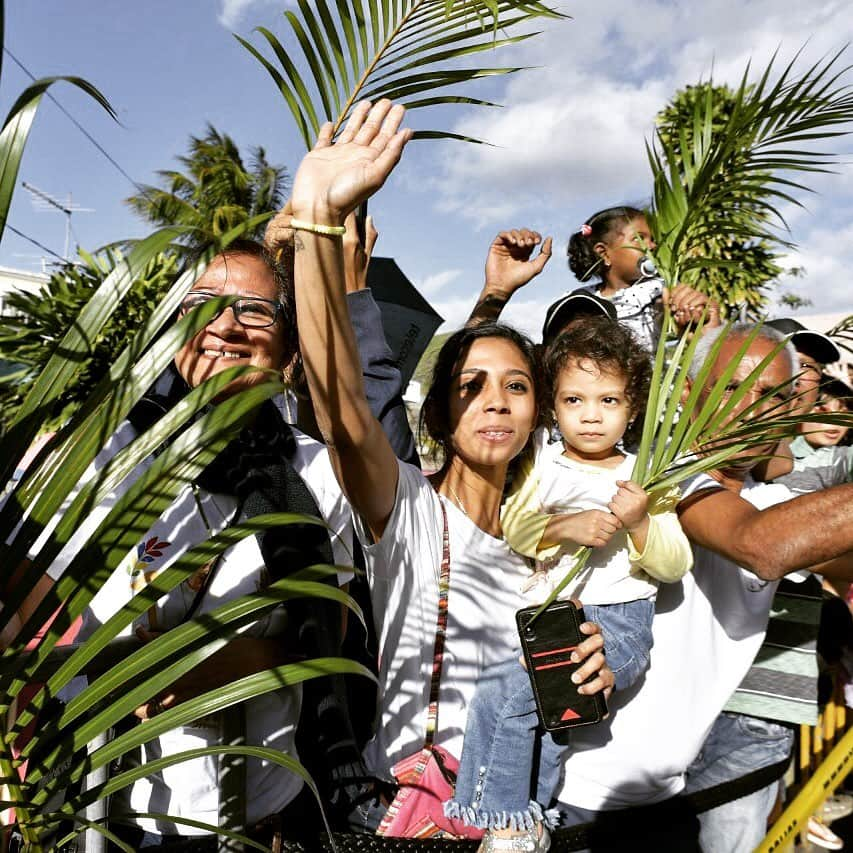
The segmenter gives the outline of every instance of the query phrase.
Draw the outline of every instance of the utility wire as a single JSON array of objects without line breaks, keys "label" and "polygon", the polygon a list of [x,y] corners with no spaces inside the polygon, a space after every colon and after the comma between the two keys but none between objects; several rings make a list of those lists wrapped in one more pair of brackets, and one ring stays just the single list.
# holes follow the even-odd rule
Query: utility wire
[{"label": "utility wire", "polygon": [[[138,191],[144,194],[145,188],[131,177],[128,173],[104,148],[86,129],[48,90],[45,94],[97,149]],[[37,79],[9,49],[4,46],[4,51],[33,82]]]},{"label": "utility wire", "polygon": [[5,227],[16,234],[52,256],[67,264],[67,260],[55,252],[45,246],[36,240],[30,237],[14,227],[7,223]]}]

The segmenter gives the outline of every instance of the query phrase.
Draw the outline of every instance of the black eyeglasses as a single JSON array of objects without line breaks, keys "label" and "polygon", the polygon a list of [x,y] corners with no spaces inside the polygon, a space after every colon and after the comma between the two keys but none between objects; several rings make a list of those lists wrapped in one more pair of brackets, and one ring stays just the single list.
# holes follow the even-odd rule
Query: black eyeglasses
[{"label": "black eyeglasses", "polygon": [[[257,297],[245,297],[239,297],[228,307],[233,311],[235,319],[245,328],[264,328],[274,325],[283,307],[280,302]],[[182,314],[187,312],[213,299],[224,295],[202,291],[191,291],[184,297],[180,307]]]}]

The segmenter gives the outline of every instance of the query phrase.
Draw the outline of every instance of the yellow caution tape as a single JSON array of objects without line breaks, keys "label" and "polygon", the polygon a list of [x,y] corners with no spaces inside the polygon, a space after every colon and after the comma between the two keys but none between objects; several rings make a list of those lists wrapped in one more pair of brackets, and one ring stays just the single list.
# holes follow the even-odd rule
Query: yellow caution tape
[{"label": "yellow caution tape", "polygon": [[808,819],[853,769],[853,729],[849,729],[832,750],[773,826],[755,853],[768,853],[779,850],[799,833],[805,834]]}]

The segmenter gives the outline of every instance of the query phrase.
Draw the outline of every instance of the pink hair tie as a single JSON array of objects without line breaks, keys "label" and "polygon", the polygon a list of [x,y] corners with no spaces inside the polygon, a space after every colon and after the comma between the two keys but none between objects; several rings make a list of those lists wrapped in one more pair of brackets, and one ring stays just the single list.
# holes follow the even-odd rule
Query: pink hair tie
[{"label": "pink hair tie", "polygon": [[580,227],[580,232],[584,237],[588,237],[592,234],[592,230],[590,224],[585,223]]}]

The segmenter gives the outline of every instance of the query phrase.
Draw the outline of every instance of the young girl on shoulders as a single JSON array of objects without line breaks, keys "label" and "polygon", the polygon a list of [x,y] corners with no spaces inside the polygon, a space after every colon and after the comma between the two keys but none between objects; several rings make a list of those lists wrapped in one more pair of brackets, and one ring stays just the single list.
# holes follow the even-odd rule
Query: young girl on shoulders
[{"label": "young girl on shoulders", "polygon": [[[569,239],[567,251],[569,267],[581,283],[593,282],[584,288],[612,301],[616,309],[619,322],[629,328],[646,349],[655,351],[661,331],[664,304],[668,303],[678,325],[683,326],[698,319],[709,300],[705,295],[682,283],[668,291],[647,254],[656,247],[644,214],[637,208],[629,206],[616,206],[597,211]],[[715,303],[711,307],[716,318],[717,309]]]},{"label": "young girl on shoulders", "polygon": [[[692,567],[692,553],[673,510],[678,497],[652,503],[641,487],[630,480],[635,457],[622,449],[622,440],[641,425],[651,373],[648,355],[627,329],[606,318],[586,318],[558,337],[545,355],[546,386],[563,442],[548,445],[544,431],[537,433],[536,461],[523,467],[520,482],[501,512],[504,535],[515,550],[537,559],[538,568],[527,587],[537,601],[543,601],[572,565],[571,555],[581,546],[595,547],[586,566],[562,597],[581,599],[585,617],[601,623],[608,662],[615,675],[615,688],[625,690],[639,680],[648,666],[657,581],[676,581]],[[485,851],[545,851],[554,814],[546,811],[557,789],[564,748],[538,726],[533,692],[527,675],[517,655],[485,671],[480,677],[468,715],[455,799],[446,804],[447,814],[488,830],[484,843]],[[539,743],[538,779],[533,777],[534,754]]]}]

